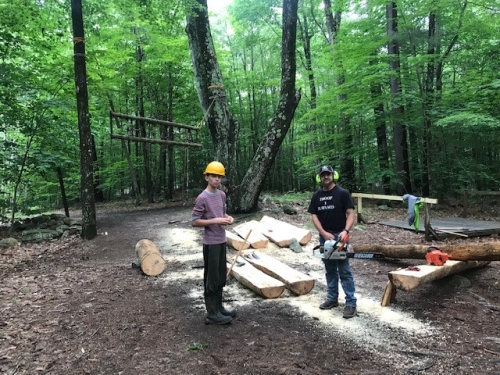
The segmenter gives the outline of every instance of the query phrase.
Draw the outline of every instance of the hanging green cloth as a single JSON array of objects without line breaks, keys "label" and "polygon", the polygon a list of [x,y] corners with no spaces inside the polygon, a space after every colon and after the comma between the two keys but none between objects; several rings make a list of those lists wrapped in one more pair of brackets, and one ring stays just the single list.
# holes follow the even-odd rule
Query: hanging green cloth
[{"label": "hanging green cloth", "polygon": [[414,206],[414,211],[415,215],[414,220],[414,225],[416,232],[419,232],[420,229],[419,214],[420,209],[423,207],[424,203],[422,202],[416,202]]}]

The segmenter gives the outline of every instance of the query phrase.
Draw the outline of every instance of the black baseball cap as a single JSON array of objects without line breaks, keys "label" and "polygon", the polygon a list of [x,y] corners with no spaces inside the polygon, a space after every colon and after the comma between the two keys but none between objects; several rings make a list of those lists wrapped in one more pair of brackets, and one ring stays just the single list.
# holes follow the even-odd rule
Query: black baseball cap
[{"label": "black baseball cap", "polygon": [[329,172],[327,173],[333,174],[334,172],[333,168],[331,166],[327,165],[324,165],[320,167],[318,173],[320,175],[324,172]]}]

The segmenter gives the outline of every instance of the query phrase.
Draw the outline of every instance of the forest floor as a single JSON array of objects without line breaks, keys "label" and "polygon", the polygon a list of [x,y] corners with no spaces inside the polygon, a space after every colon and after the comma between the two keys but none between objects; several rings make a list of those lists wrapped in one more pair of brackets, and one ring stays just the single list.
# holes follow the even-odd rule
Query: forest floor
[{"label": "forest floor", "polygon": [[[386,308],[380,305],[389,270],[425,263],[417,260],[351,260],[357,289],[359,316],[347,320],[342,318],[343,298],[338,308],[324,311],[318,308],[326,293],[324,270],[321,260],[312,256],[312,249],[317,243],[317,232],[313,229],[307,210],[307,202],[296,202],[297,215],[285,215],[277,204],[268,199],[255,215],[235,215],[236,224],[267,215],[313,230],[313,240],[299,253],[271,246],[265,251],[293,267],[315,277],[315,288],[305,296],[296,296],[286,292],[278,299],[264,300],[231,277],[225,290],[225,303],[237,309],[238,313],[232,324],[224,326],[206,325],[202,291],[203,270],[192,266],[202,264],[201,231],[190,226],[192,200],[138,207],[97,206],[98,237],[90,242],[74,237],[38,244],[25,244],[15,248],[0,248],[0,374],[30,374],[273,374],[500,374],[500,263],[496,262],[430,283],[409,292],[398,291],[395,302]],[[406,209],[400,206],[384,209],[367,205],[363,210],[371,225],[357,224],[351,234],[352,244],[428,244],[422,234],[378,224],[381,220],[406,218]],[[158,277],[146,276],[131,264],[136,261],[135,244],[145,237],[158,245],[167,262],[165,271]],[[500,221],[500,206],[484,205],[475,209],[474,218]],[[432,216],[457,216],[457,208],[439,206],[432,209]],[[447,241],[451,243],[499,240],[489,237]],[[4,229],[0,237],[8,237]]]}]

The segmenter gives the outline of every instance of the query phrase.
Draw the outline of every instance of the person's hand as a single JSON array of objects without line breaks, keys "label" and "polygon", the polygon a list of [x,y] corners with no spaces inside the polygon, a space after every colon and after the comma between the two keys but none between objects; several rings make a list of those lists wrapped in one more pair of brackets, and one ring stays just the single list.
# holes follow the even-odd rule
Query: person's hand
[{"label": "person's hand", "polygon": [[219,218],[216,218],[216,224],[223,225],[229,225],[233,223],[233,218],[231,217],[223,217]]},{"label": "person's hand", "polygon": [[326,240],[324,241],[329,240],[334,240],[335,238],[333,234],[329,232],[325,231],[323,231],[325,232],[321,234],[324,239]]}]

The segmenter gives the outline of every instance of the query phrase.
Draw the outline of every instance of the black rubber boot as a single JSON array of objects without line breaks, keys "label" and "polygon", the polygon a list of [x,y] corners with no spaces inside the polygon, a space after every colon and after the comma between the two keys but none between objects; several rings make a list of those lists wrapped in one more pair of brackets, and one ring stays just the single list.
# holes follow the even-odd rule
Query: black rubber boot
[{"label": "black rubber boot", "polygon": [[215,324],[222,325],[230,323],[233,319],[229,316],[221,315],[223,314],[219,311],[218,304],[218,293],[206,293],[205,296],[205,303],[207,311],[207,314],[205,322],[207,324]]},{"label": "black rubber boot", "polygon": [[236,310],[232,308],[224,308],[222,304],[223,296],[223,289],[219,289],[218,292],[218,309],[222,315],[226,316],[233,317],[236,315]]}]

